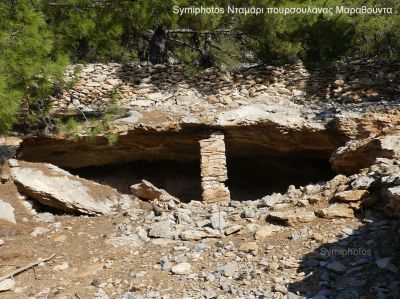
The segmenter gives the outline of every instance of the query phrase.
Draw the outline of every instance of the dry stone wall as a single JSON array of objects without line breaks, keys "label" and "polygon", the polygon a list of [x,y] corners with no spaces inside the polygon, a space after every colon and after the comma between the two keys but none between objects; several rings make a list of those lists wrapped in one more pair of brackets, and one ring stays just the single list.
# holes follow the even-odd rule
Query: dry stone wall
[{"label": "dry stone wall", "polygon": [[203,192],[202,196],[204,202],[226,202],[230,200],[230,193],[228,188],[223,184],[228,178],[226,163],[225,149],[224,134],[216,132],[212,134],[208,137],[200,141],[201,163],[201,168],[202,186]]},{"label": "dry stone wall", "polygon": [[66,80],[75,83],[71,89],[61,89],[56,96],[52,97],[54,110],[62,112],[78,108],[82,110],[95,111],[103,109],[111,99],[119,99],[121,105],[130,108],[145,108],[155,106],[165,107],[178,105],[183,106],[193,105],[193,99],[198,99],[215,106],[239,106],[259,97],[268,97],[270,102],[278,103],[285,99],[300,98],[306,98],[311,100],[348,98],[354,100],[367,97],[390,96],[400,92],[400,62],[382,62],[370,60],[351,60],[353,61],[341,64],[334,70],[309,70],[301,63],[279,67],[269,66],[262,66],[246,70],[226,72],[215,69],[208,69],[192,75],[185,72],[181,65],[120,64],[115,63],[78,65],[70,66],[66,72]]}]

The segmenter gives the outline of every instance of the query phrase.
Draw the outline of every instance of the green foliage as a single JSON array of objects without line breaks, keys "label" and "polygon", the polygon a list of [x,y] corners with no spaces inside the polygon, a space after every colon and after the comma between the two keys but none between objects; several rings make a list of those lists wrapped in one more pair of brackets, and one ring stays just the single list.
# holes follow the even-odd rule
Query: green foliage
[{"label": "green foliage", "polygon": [[114,145],[118,140],[118,135],[112,132],[111,127],[112,121],[124,114],[124,109],[119,106],[117,98],[115,98],[110,100],[107,106],[104,110],[104,114],[99,118],[90,119],[86,119],[84,122],[80,122],[73,117],[70,117],[63,121],[59,117],[55,121],[55,126],[59,134],[65,135],[69,139],[76,141],[80,140],[84,138],[88,141],[93,142],[97,137],[102,136],[106,138],[109,145]]},{"label": "green foliage", "polygon": [[4,133],[11,128],[12,123],[16,118],[15,113],[21,106],[25,108],[28,120],[35,121],[40,117],[39,115],[47,112],[49,107],[45,99],[53,90],[53,83],[61,78],[66,60],[64,56],[53,55],[53,36],[46,23],[42,14],[36,10],[31,1],[24,0],[0,4],[0,58],[1,90],[0,102],[2,118],[1,119],[0,134]]}]

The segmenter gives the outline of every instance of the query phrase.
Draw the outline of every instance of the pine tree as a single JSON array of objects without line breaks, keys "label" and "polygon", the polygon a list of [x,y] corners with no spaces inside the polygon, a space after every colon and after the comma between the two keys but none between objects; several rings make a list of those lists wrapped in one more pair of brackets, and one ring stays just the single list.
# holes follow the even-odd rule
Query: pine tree
[{"label": "pine tree", "polygon": [[12,122],[15,118],[16,110],[22,106],[27,110],[27,119],[34,121],[41,117],[48,109],[47,97],[52,91],[55,82],[61,78],[66,60],[62,57],[52,55],[53,43],[53,37],[51,31],[48,29],[43,16],[34,6],[32,2],[28,0],[18,0],[0,4],[0,88],[1,92],[0,99],[0,109],[2,116],[1,120],[0,133],[3,133],[11,128]]}]

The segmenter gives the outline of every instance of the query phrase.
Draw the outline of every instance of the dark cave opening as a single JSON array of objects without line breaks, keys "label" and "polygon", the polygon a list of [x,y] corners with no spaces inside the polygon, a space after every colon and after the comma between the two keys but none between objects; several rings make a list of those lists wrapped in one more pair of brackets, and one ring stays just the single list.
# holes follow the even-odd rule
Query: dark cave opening
[{"label": "dark cave opening", "polygon": [[[232,200],[244,201],[257,199],[274,192],[284,193],[290,185],[300,186],[329,180],[335,175],[327,159],[308,158],[293,156],[284,156],[280,157],[270,156],[230,156],[227,158],[228,178],[226,184],[230,190]],[[100,166],[90,166],[77,169],[68,169],[74,174],[115,188],[122,193],[130,194],[130,186],[139,182],[143,179],[148,180],[157,187],[164,189],[172,195],[184,202],[202,199],[200,168],[200,160],[180,162],[171,160],[153,161],[146,161],[139,161],[111,164]]]},{"label": "dark cave opening", "polygon": [[116,188],[119,192],[131,195],[130,186],[134,184],[139,183],[144,179],[150,182],[157,187],[164,189],[169,193],[184,202],[188,202],[192,200],[201,200],[201,192],[200,161],[180,162],[171,160],[151,161],[142,160],[138,161],[110,164],[99,166],[91,166],[75,169],[69,169],[70,172],[83,178],[87,179]]},{"label": "dark cave opening", "polygon": [[285,193],[290,185],[300,186],[304,186],[310,183],[315,183],[329,180],[335,176],[328,159],[307,158],[299,156],[240,156],[232,157],[227,158],[228,172],[228,180],[227,185],[230,190],[232,200],[254,200],[275,192]]}]

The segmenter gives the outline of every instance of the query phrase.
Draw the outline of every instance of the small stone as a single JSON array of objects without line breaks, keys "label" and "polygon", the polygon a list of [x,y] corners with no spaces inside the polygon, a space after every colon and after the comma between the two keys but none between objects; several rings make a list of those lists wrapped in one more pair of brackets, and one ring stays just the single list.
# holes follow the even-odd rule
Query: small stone
[{"label": "small stone", "polygon": [[67,237],[66,235],[61,235],[57,237],[53,240],[56,242],[61,242],[61,243],[66,241]]},{"label": "small stone", "polygon": [[55,220],[54,215],[48,212],[44,213],[39,213],[34,216],[34,219],[37,221],[47,223],[51,223],[55,222]]},{"label": "small stone", "polygon": [[337,86],[343,86],[345,84],[344,80],[340,79],[336,80],[335,79],[334,84]]},{"label": "small stone", "polygon": [[190,264],[185,262],[186,263],[180,263],[176,265],[171,269],[172,273],[179,275],[186,275],[191,273],[191,266]]},{"label": "small stone", "polygon": [[230,235],[238,232],[242,229],[242,226],[238,224],[234,224],[236,225],[233,225],[225,229],[225,233],[226,235]]},{"label": "small stone", "polygon": [[287,292],[287,288],[284,285],[280,284],[275,284],[273,288],[275,292],[279,292],[285,294]]},{"label": "small stone", "polygon": [[263,197],[260,202],[259,207],[273,207],[279,200],[280,199],[276,196],[266,195],[268,196]]},{"label": "small stone", "polygon": [[290,211],[286,211],[284,212],[270,212],[268,216],[269,219],[280,221],[285,223],[291,226],[294,226],[300,223],[307,223],[312,221],[316,218],[314,213],[309,211],[302,211],[298,212]]},{"label": "small stone", "polygon": [[239,270],[239,267],[237,263],[227,263],[218,270],[225,276],[228,277],[232,277],[235,273],[235,272]]},{"label": "small stone", "polygon": [[258,247],[256,242],[244,242],[246,243],[242,243],[239,248],[240,251],[247,253],[257,252]]},{"label": "small stone", "polygon": [[340,218],[353,218],[354,216],[354,211],[346,205],[342,204],[335,204],[331,205],[327,208],[319,210],[316,213],[317,216],[323,218],[327,219]]},{"label": "small stone", "polygon": [[199,252],[206,250],[210,248],[210,246],[204,243],[196,243],[194,247],[194,251]]},{"label": "small stone", "polygon": [[277,262],[273,262],[269,264],[268,269],[268,270],[272,272],[278,270],[279,268],[279,264]]},{"label": "small stone", "polygon": [[215,275],[211,273],[209,273],[205,278],[207,281],[212,282],[216,279]]},{"label": "small stone", "polygon": [[226,222],[223,216],[223,213],[213,213],[210,218],[211,224],[213,228],[214,229],[219,230],[223,230],[226,226]]},{"label": "small stone", "polygon": [[242,213],[242,217],[245,218],[254,218],[256,217],[256,213],[254,209],[249,207],[245,207]]},{"label": "small stone", "polygon": [[343,264],[337,261],[327,264],[327,268],[335,272],[340,273],[344,272],[346,268]]},{"label": "small stone", "polygon": [[0,292],[9,291],[7,290],[12,290],[15,286],[15,281],[13,279],[9,278],[7,279],[6,279],[0,282]]},{"label": "small stone", "polygon": [[0,239],[0,246],[4,245],[5,241],[4,243],[4,240]]},{"label": "small stone", "polygon": [[373,178],[365,176],[361,176],[351,183],[351,185],[352,189],[361,190],[366,190],[373,184],[375,180]]},{"label": "small stone", "polygon": [[267,237],[272,235],[276,232],[280,231],[281,229],[279,226],[275,225],[265,225],[259,227],[255,235],[255,237],[257,240],[261,240]]},{"label": "small stone", "polygon": [[50,230],[51,229],[41,227],[37,227],[32,231],[31,236],[37,237],[49,232]]},{"label": "small stone", "polygon": [[369,193],[367,190],[353,190],[349,191],[346,191],[340,192],[335,195],[335,199],[339,200],[337,201],[348,202],[352,202],[359,201],[364,197],[365,197],[370,194]]},{"label": "small stone", "polygon": [[158,222],[151,225],[148,235],[151,237],[158,238],[173,239],[176,234],[176,230],[172,227],[171,222],[167,221],[162,221],[164,222]]},{"label": "small stone", "polygon": [[296,231],[292,231],[291,234],[291,239],[294,241],[296,241],[300,239],[300,236],[298,232]]},{"label": "small stone", "polygon": [[53,270],[58,271],[67,271],[65,270],[69,269],[69,265],[68,262],[64,262],[60,264],[55,266],[54,268],[53,266]]},{"label": "small stone", "polygon": [[0,200],[0,219],[13,224],[16,224],[16,221],[14,213],[14,209],[10,203]]},{"label": "small stone", "polygon": [[187,241],[193,241],[200,240],[206,238],[216,238],[220,237],[220,236],[217,230],[216,233],[207,231],[199,230],[187,230],[182,232],[181,231],[180,237],[182,240]]},{"label": "small stone", "polygon": [[313,235],[313,239],[319,242],[325,242],[325,238],[322,234],[318,233],[314,233]]},{"label": "small stone", "polygon": [[166,270],[171,268],[171,264],[168,259],[169,258],[164,257],[163,256],[160,260],[161,265],[163,270]]}]

